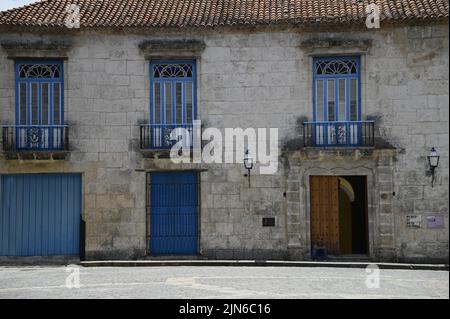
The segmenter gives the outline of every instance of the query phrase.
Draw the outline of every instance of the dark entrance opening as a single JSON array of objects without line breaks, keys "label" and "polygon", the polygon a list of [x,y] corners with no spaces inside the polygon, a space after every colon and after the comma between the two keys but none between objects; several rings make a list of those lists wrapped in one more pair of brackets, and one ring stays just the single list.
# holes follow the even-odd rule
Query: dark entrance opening
[{"label": "dark entrance opening", "polygon": [[317,251],[336,256],[339,255],[367,255],[369,250],[368,241],[367,186],[367,180],[365,176],[312,176],[310,181],[311,185],[311,241],[313,257]]},{"label": "dark entrance opening", "polygon": [[339,204],[340,254],[368,254],[368,235],[367,204],[367,191],[366,176],[343,176],[339,178]]}]

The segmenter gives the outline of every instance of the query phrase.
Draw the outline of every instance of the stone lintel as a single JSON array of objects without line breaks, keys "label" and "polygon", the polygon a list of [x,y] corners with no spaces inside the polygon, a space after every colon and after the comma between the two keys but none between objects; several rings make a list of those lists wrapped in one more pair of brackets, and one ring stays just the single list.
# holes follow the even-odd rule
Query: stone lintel
[{"label": "stone lintel", "polygon": [[43,41],[42,40],[36,41],[14,41],[10,40],[1,42],[0,45],[7,53],[9,59],[27,59],[32,58],[39,59],[52,58],[67,59],[68,57],[67,51],[72,47],[72,42],[65,40]]},{"label": "stone lintel", "polygon": [[337,49],[341,50],[346,49],[351,50],[355,50],[355,52],[366,52],[372,45],[372,39],[356,39],[336,38],[332,37],[322,38],[318,38],[314,37],[301,42],[300,45],[301,48],[308,51],[311,54],[316,54],[315,50],[316,51],[320,51],[333,49]]},{"label": "stone lintel", "polygon": [[178,58],[193,57],[200,56],[200,53],[205,49],[206,45],[203,40],[191,39],[157,39],[153,40],[146,40],[142,42],[138,45],[140,49],[144,54],[146,59],[173,58]]}]

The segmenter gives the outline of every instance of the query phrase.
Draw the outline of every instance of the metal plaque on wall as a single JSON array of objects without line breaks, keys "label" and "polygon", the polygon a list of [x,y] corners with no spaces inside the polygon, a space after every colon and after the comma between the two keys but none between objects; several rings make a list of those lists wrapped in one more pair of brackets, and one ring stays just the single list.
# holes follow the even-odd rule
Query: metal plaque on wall
[{"label": "metal plaque on wall", "polygon": [[431,229],[442,228],[444,227],[444,219],[443,215],[431,215],[426,217],[427,221],[427,228]]},{"label": "metal plaque on wall", "polygon": [[421,226],[421,220],[422,220],[420,215],[410,215],[406,216],[407,223],[407,227],[410,228],[420,228]]}]

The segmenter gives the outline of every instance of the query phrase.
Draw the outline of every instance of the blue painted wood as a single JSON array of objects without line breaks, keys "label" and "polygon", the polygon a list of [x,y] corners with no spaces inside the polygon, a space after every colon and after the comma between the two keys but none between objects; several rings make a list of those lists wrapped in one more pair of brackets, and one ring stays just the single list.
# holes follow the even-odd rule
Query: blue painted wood
[{"label": "blue painted wood", "polygon": [[[20,118],[20,108],[19,103],[20,99],[19,92],[19,84],[26,84],[26,96],[27,112],[26,125],[33,126],[39,126],[43,124],[42,111],[42,88],[44,84],[49,84],[48,99],[49,103],[48,107],[49,117],[48,124],[50,128],[53,124],[60,125],[64,124],[64,66],[62,61],[56,61],[23,60],[15,62],[15,67],[16,97],[15,101],[16,105],[16,125],[23,124],[22,120]],[[58,65],[60,68],[59,77],[25,78],[20,77],[20,67],[23,65],[49,65],[47,64]],[[49,149],[53,149],[53,144],[61,145],[63,140],[63,135],[59,132],[57,127],[54,127],[44,132],[41,128],[40,134],[44,133],[48,134],[46,138],[52,142],[50,146],[46,143],[39,143],[39,147],[31,147],[31,145],[21,145],[21,149],[41,149],[45,150]],[[37,85],[38,113],[37,123],[33,123],[31,101],[31,89],[32,85]],[[59,89],[60,105],[54,106],[54,86],[59,84]],[[54,110],[57,106],[59,109],[59,119],[58,123],[54,123]],[[28,131],[23,132],[17,128],[16,135],[19,141],[22,135],[26,135]],[[59,141],[54,141],[54,135],[57,135]]]},{"label": "blue painted wood", "polygon": [[[350,121],[350,96],[349,94],[350,80],[354,78],[357,82],[357,121],[361,121],[361,97],[360,90],[361,86],[360,75],[360,56],[340,56],[338,57],[320,57],[314,58],[313,67],[313,120],[316,121],[318,120],[316,95],[317,91],[317,81],[324,81],[324,111],[323,118],[328,121],[328,80],[333,80],[335,85],[334,95],[335,103],[338,103],[338,82],[341,78],[346,81],[346,114],[345,118],[339,118],[338,112],[335,113],[335,121]],[[356,74],[317,74],[316,69],[317,64],[321,62],[328,62],[337,61],[340,60],[353,60],[356,64]],[[338,110],[336,106],[334,110]]]},{"label": "blue painted wood", "polygon": [[0,190],[0,256],[43,256],[66,255],[79,255],[80,247],[81,185],[81,174],[15,174],[13,175],[0,175]]},{"label": "blue painted wood", "polygon": [[[192,124],[190,123],[186,123],[186,109],[185,88],[187,82],[192,83],[193,89],[193,114],[192,118],[196,120],[197,108],[197,98],[196,60],[155,60],[150,63],[150,124],[178,124],[181,123]],[[192,77],[185,77],[155,78],[154,73],[154,69],[155,65],[159,65],[161,64],[188,64],[192,66]],[[182,107],[183,119],[177,122],[175,114],[176,83],[182,83]],[[155,122],[155,83],[160,83],[161,101],[160,99],[161,107],[161,115],[159,123]],[[172,112],[172,117],[171,121],[166,121],[166,109],[165,84],[171,84],[171,99],[170,104]]]},{"label": "blue painted wood", "polygon": [[198,250],[198,173],[194,172],[172,172],[168,173],[151,173],[150,200],[151,205],[150,222],[150,253],[153,255],[174,255],[179,254],[184,255],[197,254]]}]

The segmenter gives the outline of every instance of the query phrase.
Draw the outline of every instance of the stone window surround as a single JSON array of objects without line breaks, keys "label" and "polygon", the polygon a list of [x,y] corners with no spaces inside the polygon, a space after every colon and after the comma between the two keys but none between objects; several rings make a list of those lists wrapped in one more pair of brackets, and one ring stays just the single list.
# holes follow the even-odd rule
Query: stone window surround
[{"label": "stone window surround", "polygon": [[360,56],[360,71],[361,95],[360,99],[361,103],[360,109],[362,118],[363,121],[366,114],[366,97],[367,83],[366,78],[367,74],[366,69],[366,59],[372,44],[372,39],[355,40],[351,39],[319,38],[312,38],[302,42],[299,47],[305,53],[304,65],[304,69],[309,71],[307,79],[307,87],[312,89],[307,90],[309,96],[307,97],[310,102],[307,106],[306,113],[312,120],[313,108],[313,72],[314,58],[321,57]]},{"label": "stone window surround", "polygon": [[[11,60],[11,70],[15,71],[15,61],[27,61],[31,60],[36,61],[44,61],[57,60],[62,62],[64,70],[68,70],[68,52],[72,47],[72,42],[68,41],[62,41],[58,40],[52,41],[44,41],[39,40],[35,41],[4,41],[0,43],[0,48],[4,50],[7,54],[7,59]],[[67,89],[69,81],[68,72],[63,72],[63,90]],[[15,72],[7,76],[9,76],[11,82],[10,87],[15,88]],[[67,94],[63,94],[64,100],[63,105],[67,106]],[[11,101],[11,107],[15,108],[15,97]],[[12,123],[15,122],[15,116],[14,118],[6,119]],[[66,122],[65,124],[71,124]]]},{"label": "stone window surround", "polygon": [[[201,94],[202,90],[201,71],[201,55],[206,46],[203,40],[191,39],[153,39],[151,40],[145,40],[139,43],[138,46],[145,59],[147,62],[148,69],[150,70],[150,65],[152,61],[158,61],[162,60],[166,61],[175,60],[190,60],[195,62],[196,68],[196,111],[197,120],[201,115]],[[162,150],[140,150],[145,159],[168,158],[170,151]],[[147,80],[150,86],[150,76]],[[149,102],[149,109],[150,107],[150,100]],[[145,120],[150,120],[150,118]]]}]

